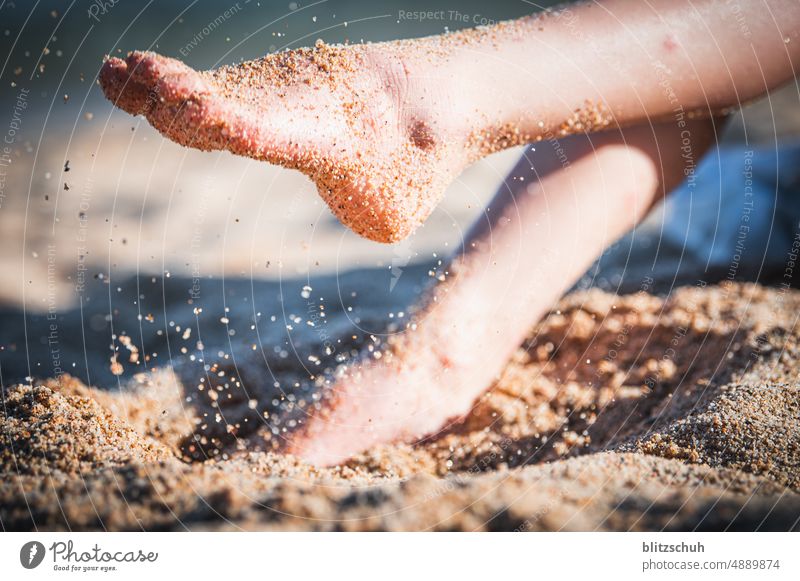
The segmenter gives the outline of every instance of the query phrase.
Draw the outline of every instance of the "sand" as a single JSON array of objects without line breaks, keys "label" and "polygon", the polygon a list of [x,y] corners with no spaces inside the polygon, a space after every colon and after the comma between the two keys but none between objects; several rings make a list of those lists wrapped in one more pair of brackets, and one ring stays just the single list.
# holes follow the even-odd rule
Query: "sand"
[{"label": "sand", "polygon": [[[679,289],[666,299],[643,293],[618,297],[595,289],[569,295],[535,328],[493,387],[463,422],[418,445],[392,445],[370,450],[337,467],[319,469],[269,450],[266,422],[257,421],[266,393],[201,400],[191,384],[170,369],[139,375],[121,391],[101,391],[66,377],[5,388],[0,424],[0,520],[6,530],[160,530],[169,529],[364,530],[786,530],[800,527],[800,390],[797,383],[799,291],[731,284]],[[223,413],[226,420],[217,432],[209,433],[208,409]]]}]

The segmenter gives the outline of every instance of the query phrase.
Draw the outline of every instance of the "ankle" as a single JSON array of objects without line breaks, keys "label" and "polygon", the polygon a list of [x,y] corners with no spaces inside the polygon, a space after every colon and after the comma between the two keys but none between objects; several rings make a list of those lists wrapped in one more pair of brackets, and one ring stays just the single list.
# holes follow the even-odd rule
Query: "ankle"
[{"label": "ankle", "polygon": [[474,109],[471,96],[466,90],[456,62],[451,56],[442,56],[429,46],[429,39],[420,39],[379,43],[365,47],[366,60],[380,77],[383,85],[397,105],[400,125],[411,143],[423,151],[447,150],[450,155],[463,154],[468,144],[471,127],[469,122]]}]

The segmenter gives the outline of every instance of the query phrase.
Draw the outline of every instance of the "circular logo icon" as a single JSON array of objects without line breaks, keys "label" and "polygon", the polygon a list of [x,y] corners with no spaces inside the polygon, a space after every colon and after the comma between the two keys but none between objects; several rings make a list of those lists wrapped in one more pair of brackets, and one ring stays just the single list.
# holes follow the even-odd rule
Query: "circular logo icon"
[{"label": "circular logo icon", "polygon": [[43,544],[37,541],[30,541],[23,545],[20,551],[20,561],[23,567],[27,569],[33,569],[40,565],[45,556],[45,548]]}]

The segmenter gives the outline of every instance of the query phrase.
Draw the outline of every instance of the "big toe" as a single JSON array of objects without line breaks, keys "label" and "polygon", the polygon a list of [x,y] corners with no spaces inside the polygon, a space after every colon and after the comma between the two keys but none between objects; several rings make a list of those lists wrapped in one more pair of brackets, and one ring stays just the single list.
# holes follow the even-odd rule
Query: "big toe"
[{"label": "big toe", "polygon": [[177,104],[192,99],[197,99],[210,92],[207,84],[199,73],[179,61],[150,52],[136,51],[131,53],[124,59],[113,57],[106,60],[100,72],[99,81],[106,97],[124,110],[134,115],[147,114],[159,103]]},{"label": "big toe", "polygon": [[155,53],[144,51],[134,51],[127,56],[126,62],[132,80],[145,86],[156,94],[160,101],[178,102],[196,98],[203,94],[210,92],[208,84],[198,72],[178,60]]},{"label": "big toe", "polygon": [[148,88],[132,80],[129,73],[128,63],[124,60],[113,57],[106,60],[101,69],[99,76],[99,81],[105,96],[117,106],[134,115],[146,113],[146,106],[149,92]]}]

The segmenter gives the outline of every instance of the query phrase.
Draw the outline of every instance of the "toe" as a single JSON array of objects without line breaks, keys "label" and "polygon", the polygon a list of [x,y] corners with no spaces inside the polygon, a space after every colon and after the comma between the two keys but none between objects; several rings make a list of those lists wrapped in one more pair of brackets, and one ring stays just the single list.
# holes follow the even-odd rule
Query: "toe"
[{"label": "toe", "polygon": [[99,82],[107,98],[117,103],[121,94],[122,88],[128,78],[126,62],[116,57],[111,57],[104,62],[99,74]]},{"label": "toe", "polygon": [[137,51],[131,53],[126,60],[127,67],[133,80],[147,87],[157,95],[160,101],[165,101],[173,103],[199,98],[200,95],[209,93],[209,86],[198,72],[177,60],[154,53]]},{"label": "toe", "polygon": [[117,106],[134,115],[144,114],[147,110],[148,89],[130,79],[128,63],[124,60],[112,57],[105,61],[99,75],[99,81],[105,96]]},{"label": "toe", "polygon": [[125,59],[111,58],[106,61],[100,73],[100,83],[106,96],[119,107],[134,115],[145,115],[152,125],[163,134],[184,145],[206,149],[218,149],[226,146],[226,137],[221,130],[227,125],[224,104],[216,97],[201,74],[177,60],[146,51],[136,51],[129,54]]}]

